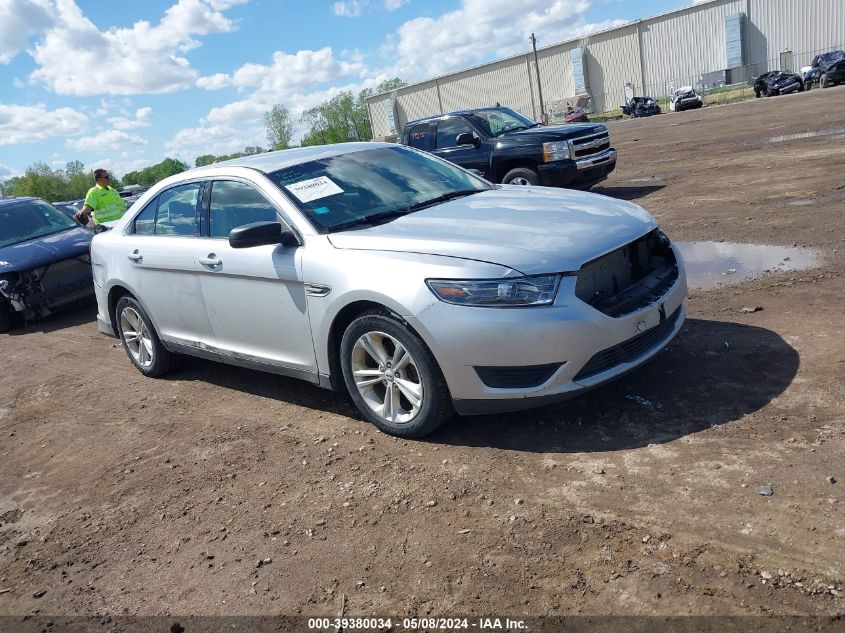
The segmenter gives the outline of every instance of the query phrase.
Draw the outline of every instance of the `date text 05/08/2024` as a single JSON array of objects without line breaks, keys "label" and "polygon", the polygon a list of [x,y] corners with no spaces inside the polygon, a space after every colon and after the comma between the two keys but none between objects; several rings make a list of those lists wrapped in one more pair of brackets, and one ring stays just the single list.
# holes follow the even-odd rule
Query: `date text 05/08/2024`
[{"label": "date text 05/08/2024", "polygon": [[365,617],[361,618],[308,618],[308,629],[315,630],[373,630],[398,628],[401,622],[401,629],[412,630],[500,630],[504,631],[525,630],[527,626],[523,620],[493,617],[472,619],[463,617],[451,618],[437,618],[433,617],[413,618],[388,617],[388,618]]}]

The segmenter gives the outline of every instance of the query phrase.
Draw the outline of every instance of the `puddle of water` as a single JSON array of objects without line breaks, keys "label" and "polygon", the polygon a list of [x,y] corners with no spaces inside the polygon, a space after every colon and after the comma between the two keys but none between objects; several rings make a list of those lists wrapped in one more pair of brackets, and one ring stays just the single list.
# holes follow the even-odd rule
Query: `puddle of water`
[{"label": "puddle of water", "polygon": [[823,131],[815,131],[772,137],[768,140],[772,143],[776,143],[794,140],[813,138],[827,136],[832,136],[835,138],[845,138],[845,128],[840,128],[836,129]]},{"label": "puddle of water", "polygon": [[761,275],[767,272],[778,272],[803,270],[819,266],[823,258],[813,250],[795,247],[704,241],[706,242],[674,242],[681,253],[686,270],[688,284],[691,289],[708,290],[722,285],[735,284]]}]

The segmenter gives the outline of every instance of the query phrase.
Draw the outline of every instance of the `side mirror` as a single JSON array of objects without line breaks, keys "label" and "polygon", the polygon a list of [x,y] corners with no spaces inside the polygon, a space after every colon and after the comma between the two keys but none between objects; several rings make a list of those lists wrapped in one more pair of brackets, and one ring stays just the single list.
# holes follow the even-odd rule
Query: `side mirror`
[{"label": "side mirror", "polygon": [[285,247],[298,246],[300,242],[292,231],[284,230],[280,222],[258,222],[243,225],[232,230],[229,235],[229,243],[232,248],[248,248],[258,246],[280,244]]},{"label": "side mirror", "polygon": [[455,142],[457,146],[464,145],[471,145],[475,146],[479,140],[472,133],[466,132],[457,135]]}]

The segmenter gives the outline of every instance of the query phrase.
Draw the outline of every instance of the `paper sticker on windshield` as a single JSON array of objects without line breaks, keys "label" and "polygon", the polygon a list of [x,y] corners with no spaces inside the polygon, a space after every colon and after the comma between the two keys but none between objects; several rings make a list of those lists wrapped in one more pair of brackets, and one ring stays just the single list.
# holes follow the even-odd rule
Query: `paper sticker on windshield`
[{"label": "paper sticker on windshield", "polygon": [[344,192],[336,183],[326,176],[321,176],[316,178],[306,180],[286,185],[286,188],[298,198],[301,202],[305,203],[322,198]]}]

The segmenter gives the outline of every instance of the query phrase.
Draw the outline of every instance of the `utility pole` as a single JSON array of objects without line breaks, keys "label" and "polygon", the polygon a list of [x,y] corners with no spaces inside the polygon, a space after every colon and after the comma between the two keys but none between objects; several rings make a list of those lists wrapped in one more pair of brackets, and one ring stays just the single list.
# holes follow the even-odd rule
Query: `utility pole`
[{"label": "utility pole", "polygon": [[536,39],[534,34],[532,31],[530,38],[532,43],[536,74],[537,76],[537,82],[541,111],[541,120],[545,125],[546,121],[546,118],[544,106],[539,68],[536,45]]}]

